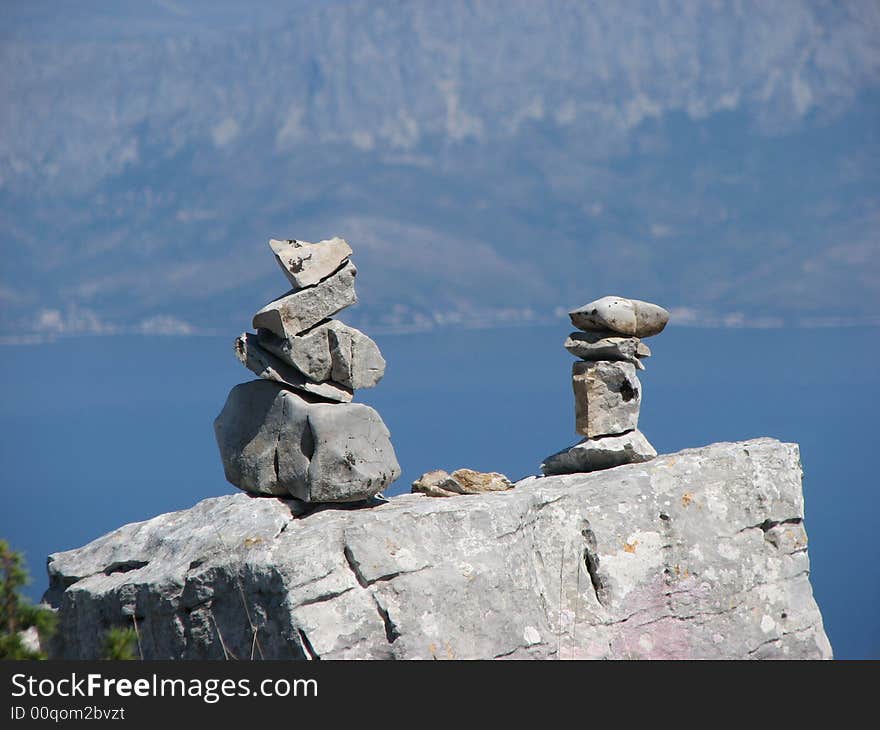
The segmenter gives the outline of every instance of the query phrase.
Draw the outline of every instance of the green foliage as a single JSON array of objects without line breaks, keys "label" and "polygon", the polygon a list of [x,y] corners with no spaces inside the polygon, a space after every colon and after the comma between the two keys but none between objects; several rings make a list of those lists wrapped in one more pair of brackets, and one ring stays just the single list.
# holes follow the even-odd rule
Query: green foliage
[{"label": "green foliage", "polygon": [[137,639],[136,632],[131,628],[113,627],[106,632],[105,636],[102,659],[109,660],[117,660],[128,661],[136,659]]},{"label": "green foliage", "polygon": [[34,651],[25,646],[20,633],[35,626],[40,636],[41,645],[45,645],[56,627],[56,616],[51,610],[30,604],[25,597],[21,595],[20,589],[30,581],[21,554],[11,550],[6,540],[0,540],[0,659],[46,659],[46,654],[41,651]]}]

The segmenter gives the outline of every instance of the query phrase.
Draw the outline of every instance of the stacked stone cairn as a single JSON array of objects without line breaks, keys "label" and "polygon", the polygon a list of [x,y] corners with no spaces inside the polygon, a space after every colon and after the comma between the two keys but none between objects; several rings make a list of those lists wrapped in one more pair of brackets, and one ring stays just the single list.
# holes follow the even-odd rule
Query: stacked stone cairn
[{"label": "stacked stone cairn", "polygon": [[642,339],[660,333],[668,322],[669,312],[656,304],[614,296],[607,296],[569,312],[572,323],[579,331],[569,335],[563,346],[580,360],[573,364],[572,376],[575,404],[575,423],[577,433],[585,437],[575,445],[546,458],[540,469],[544,475],[594,471],[652,459],[658,454],[637,427],[641,400],[641,384],[636,374],[636,370],[645,370],[642,360],[652,354]]},{"label": "stacked stone cairn", "polygon": [[236,339],[234,349],[238,359],[261,379],[234,386],[214,426],[227,480],[237,487],[253,494],[292,497],[310,503],[352,502],[370,499],[389,485],[401,474],[388,429],[377,412],[365,404],[351,403],[355,389],[374,387],[384,375],[385,362],[376,344],[367,335],[331,317],[357,301],[354,285],[357,269],[350,259],[352,250],[344,239],[335,238],[315,243],[293,240],[269,240],[274,256],[293,288],[258,311],[252,321],[257,334],[246,332]]}]

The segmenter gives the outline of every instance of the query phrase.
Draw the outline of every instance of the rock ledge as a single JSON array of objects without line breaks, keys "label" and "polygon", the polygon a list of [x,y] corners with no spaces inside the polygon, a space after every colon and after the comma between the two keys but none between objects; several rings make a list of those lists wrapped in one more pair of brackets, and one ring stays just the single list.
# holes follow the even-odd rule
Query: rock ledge
[{"label": "rock ledge", "polygon": [[99,657],[103,634],[108,627],[138,625],[143,653],[147,659],[298,658],[831,658],[831,650],[810,585],[798,447],[768,438],[738,443],[720,443],[598,472],[524,479],[508,491],[434,499],[411,493],[365,509],[355,505],[310,507],[295,500],[237,494],[204,500],[190,509],[123,526],[84,547],[49,556],[50,587],[44,600],[59,609],[59,630],[53,652],[58,659]]}]

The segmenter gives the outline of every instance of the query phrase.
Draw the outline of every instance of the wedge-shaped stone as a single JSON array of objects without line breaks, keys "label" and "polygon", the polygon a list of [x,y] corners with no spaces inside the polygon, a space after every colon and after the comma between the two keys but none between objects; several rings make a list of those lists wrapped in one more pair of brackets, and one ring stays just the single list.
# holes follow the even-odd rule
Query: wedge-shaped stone
[{"label": "wedge-shaped stone", "polygon": [[256,334],[244,333],[235,340],[235,353],[239,360],[250,370],[260,377],[336,402],[348,402],[352,400],[353,394],[351,389],[338,383],[330,381],[316,382],[308,378],[296,368],[285,362],[260,346]]},{"label": "wedge-shaped stone", "polygon": [[563,345],[571,353],[583,360],[592,361],[604,360],[611,361],[625,361],[630,362],[643,371],[644,367],[639,358],[650,356],[650,351],[637,337],[622,337],[610,331],[602,332],[575,332],[570,334]]},{"label": "wedge-shaped stone", "polygon": [[353,252],[344,239],[335,237],[316,243],[294,240],[282,240],[270,239],[269,244],[280,267],[294,288],[302,288],[315,285],[338,270]]},{"label": "wedge-shaped stone", "polygon": [[624,433],[637,427],[640,407],[641,388],[634,365],[628,362],[590,361],[573,362],[572,375],[576,416],[576,432],[590,438]]},{"label": "wedge-shaped stone", "polygon": [[572,446],[546,458],[541,465],[541,471],[545,476],[569,473],[588,472],[611,468],[630,463],[644,462],[656,457],[657,452],[640,431],[636,429],[625,434],[591,439],[586,438]]},{"label": "wedge-shaped stone", "polygon": [[636,337],[646,337],[658,334],[663,330],[669,319],[669,312],[658,305],[642,301],[614,296],[606,296],[574,310],[569,313],[572,323],[576,328],[586,331],[610,331]]},{"label": "wedge-shaped stone", "polygon": [[352,262],[348,261],[340,270],[315,286],[291,291],[263,307],[253,318],[254,329],[264,328],[283,338],[291,338],[302,333],[315,325],[357,301],[354,284],[357,270]]},{"label": "wedge-shaped stone", "polygon": [[300,370],[306,376],[316,381],[333,380],[353,389],[374,387],[384,375],[386,363],[376,343],[361,331],[336,320],[329,320],[296,337],[282,340],[269,330],[262,329],[258,331],[259,344],[282,360]]},{"label": "wedge-shaped stone", "polygon": [[238,488],[255,494],[289,496],[308,502],[344,502],[364,500],[383,490],[399,476],[400,470],[387,428],[375,410],[363,404],[334,404],[321,402],[307,395],[299,395],[265,379],[237,385],[230,393],[224,408],[213,424],[227,479]]}]

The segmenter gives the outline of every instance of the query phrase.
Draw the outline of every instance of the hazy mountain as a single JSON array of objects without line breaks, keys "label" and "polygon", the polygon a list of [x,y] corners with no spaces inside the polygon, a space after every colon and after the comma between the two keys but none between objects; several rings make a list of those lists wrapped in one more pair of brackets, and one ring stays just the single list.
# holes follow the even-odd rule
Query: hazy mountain
[{"label": "hazy mountain", "polygon": [[678,310],[677,320],[778,323],[876,321],[880,296],[878,179],[880,175],[880,7],[876,3],[544,2],[312,2],[244,4],[228,2],[125,2],[5,4],[0,37],[0,241],[0,335],[76,332],[241,330],[254,310],[286,288],[264,242],[270,235],[311,239],[343,234],[355,248],[362,302],[349,320],[377,328],[427,327],[452,322],[472,326],[546,318],[595,296],[612,292],[653,299]]}]

